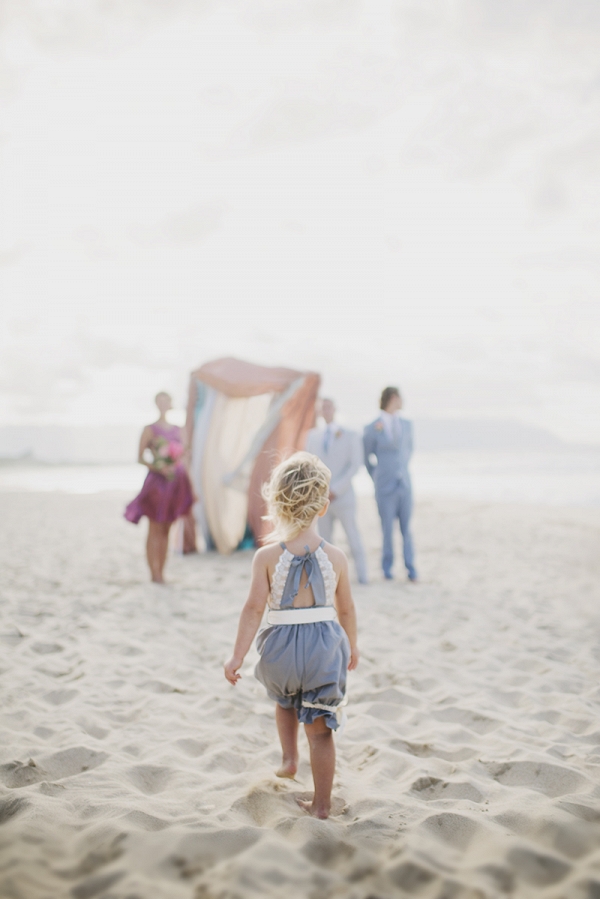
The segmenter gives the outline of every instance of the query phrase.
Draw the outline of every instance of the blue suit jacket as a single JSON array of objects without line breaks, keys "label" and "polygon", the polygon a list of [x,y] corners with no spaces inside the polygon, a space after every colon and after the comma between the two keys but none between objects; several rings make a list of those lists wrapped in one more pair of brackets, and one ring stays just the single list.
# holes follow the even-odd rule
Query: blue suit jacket
[{"label": "blue suit jacket", "polygon": [[[408,466],[413,450],[413,427],[411,422],[405,419],[399,418],[400,426],[400,432],[397,440],[392,440],[387,434],[380,417],[364,428],[363,442],[366,467],[374,482],[376,494],[380,496],[393,492],[400,482],[410,487],[410,476],[408,470]],[[371,456],[376,456],[377,463],[373,463]]]}]

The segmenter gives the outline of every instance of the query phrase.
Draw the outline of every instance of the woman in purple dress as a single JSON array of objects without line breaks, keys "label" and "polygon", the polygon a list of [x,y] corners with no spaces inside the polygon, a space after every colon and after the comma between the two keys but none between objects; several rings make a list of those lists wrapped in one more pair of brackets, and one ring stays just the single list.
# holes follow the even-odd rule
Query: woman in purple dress
[{"label": "woman in purple dress", "polygon": [[[125,509],[125,519],[137,524],[144,514],[149,518],[149,526],[146,551],[152,582],[164,583],[163,572],[167,556],[169,531],[173,522],[187,513],[194,502],[192,487],[183,460],[185,451],[179,427],[168,424],[166,414],[172,407],[171,396],[162,391],[154,398],[160,414],[158,421],[145,427],[141,435],[138,459],[139,463],[146,466],[149,470],[140,493]],[[147,449],[152,453],[152,461],[148,461],[145,457]]]}]

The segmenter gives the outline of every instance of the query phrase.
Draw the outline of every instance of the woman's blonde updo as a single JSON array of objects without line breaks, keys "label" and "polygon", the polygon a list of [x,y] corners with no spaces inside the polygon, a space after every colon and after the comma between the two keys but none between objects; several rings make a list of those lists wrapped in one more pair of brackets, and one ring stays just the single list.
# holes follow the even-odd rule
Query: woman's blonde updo
[{"label": "woman's blonde updo", "polygon": [[315,517],[323,508],[328,500],[331,472],[318,457],[306,452],[297,452],[274,469],[268,482],[264,485],[262,493],[268,508],[268,514],[265,518],[273,523],[274,531],[269,536],[269,540],[290,540],[309,526]]}]

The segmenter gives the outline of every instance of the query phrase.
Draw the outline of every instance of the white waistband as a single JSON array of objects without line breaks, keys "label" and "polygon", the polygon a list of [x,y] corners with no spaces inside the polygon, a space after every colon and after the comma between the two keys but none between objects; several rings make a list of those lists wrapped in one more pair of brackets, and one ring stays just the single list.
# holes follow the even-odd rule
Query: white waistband
[{"label": "white waistband", "polygon": [[335,620],[337,616],[334,606],[314,606],[305,608],[296,608],[277,610],[269,609],[267,616],[267,623],[270,625],[291,625]]}]

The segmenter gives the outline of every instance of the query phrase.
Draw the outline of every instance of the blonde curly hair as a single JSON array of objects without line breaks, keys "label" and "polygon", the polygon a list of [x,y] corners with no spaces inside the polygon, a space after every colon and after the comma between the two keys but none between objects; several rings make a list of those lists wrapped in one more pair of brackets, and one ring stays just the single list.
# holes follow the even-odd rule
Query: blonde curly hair
[{"label": "blonde curly hair", "polygon": [[323,508],[328,500],[331,472],[318,457],[306,452],[297,452],[274,469],[269,480],[263,487],[262,494],[267,504],[268,512],[264,519],[272,522],[274,529],[269,536],[268,541],[290,540],[311,524],[315,517]]}]

